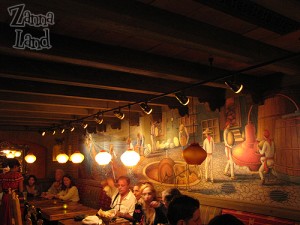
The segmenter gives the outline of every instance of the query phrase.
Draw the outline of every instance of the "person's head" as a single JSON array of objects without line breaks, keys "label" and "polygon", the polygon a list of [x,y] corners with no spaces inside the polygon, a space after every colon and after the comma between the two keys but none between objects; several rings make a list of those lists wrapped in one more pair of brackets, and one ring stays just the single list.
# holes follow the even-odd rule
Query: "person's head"
[{"label": "person's head", "polygon": [[20,162],[15,158],[9,158],[7,162],[10,169],[11,170],[19,170],[20,168]]},{"label": "person's head", "polygon": [[230,214],[222,214],[224,215],[219,215],[215,217],[211,220],[210,221],[208,224],[209,225],[244,225],[244,223],[234,216]]},{"label": "person's head", "polygon": [[61,169],[56,169],[55,174],[55,181],[60,182],[61,182],[64,175],[64,171]]},{"label": "person's head", "polygon": [[156,200],[156,191],[154,187],[151,183],[146,183],[142,184],[140,189],[141,193],[141,196],[146,204],[150,204],[152,201]]},{"label": "person's head", "polygon": [[75,186],[75,184],[72,177],[69,175],[64,175],[62,179],[63,181],[62,185],[62,189],[65,190],[67,188],[72,188],[70,187]]},{"label": "person's head", "polygon": [[140,183],[138,183],[134,185],[133,188],[133,193],[135,196],[138,201],[141,197],[141,190],[140,189],[142,184]]},{"label": "person's head", "polygon": [[34,175],[29,175],[26,180],[26,184],[30,186],[32,186],[36,184],[37,180],[36,176]]},{"label": "person's head", "polygon": [[162,193],[162,200],[165,206],[168,207],[169,204],[172,199],[177,196],[181,195],[180,191],[176,188],[169,188],[165,190]]},{"label": "person's head", "polygon": [[119,193],[121,196],[126,195],[130,190],[130,179],[128,177],[124,176],[120,176],[117,180],[117,185]]},{"label": "person's head", "polygon": [[168,209],[167,216],[170,225],[201,225],[200,208],[199,210],[200,204],[199,200],[193,198],[186,195],[180,195],[176,197],[169,203]]}]

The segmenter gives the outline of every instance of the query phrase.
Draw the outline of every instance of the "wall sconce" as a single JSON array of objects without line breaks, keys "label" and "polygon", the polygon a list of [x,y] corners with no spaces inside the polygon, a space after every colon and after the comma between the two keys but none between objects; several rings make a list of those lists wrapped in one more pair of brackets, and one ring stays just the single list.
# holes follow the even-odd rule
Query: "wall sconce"
[{"label": "wall sconce", "polygon": [[28,153],[25,157],[25,161],[28,163],[34,163],[36,160],[36,156],[31,153]]},{"label": "wall sconce", "polygon": [[242,91],[243,87],[243,85],[241,84],[237,84],[234,82],[229,81],[225,81],[225,84],[235,93],[240,93]]},{"label": "wall sconce", "polygon": [[68,155],[64,153],[61,153],[56,156],[56,160],[60,163],[65,163],[69,160],[69,156]]},{"label": "wall sconce", "polygon": [[81,163],[84,159],[84,155],[78,151],[76,151],[70,156],[70,160],[74,163]]},{"label": "wall sconce", "polygon": [[152,109],[146,102],[144,102],[140,104],[141,109],[147,114],[149,115],[150,113],[151,115]]},{"label": "wall sconce", "polygon": [[15,156],[12,151],[8,151],[10,152],[6,154],[6,158],[14,158]]},{"label": "wall sconce", "polygon": [[110,154],[104,150],[100,150],[100,151],[95,157],[96,162],[100,165],[106,165],[110,163],[108,162],[110,162],[112,158],[111,154]]},{"label": "wall sconce", "polygon": [[188,105],[189,101],[189,98],[186,96],[180,91],[180,92],[175,93],[175,96],[178,101],[183,105]]},{"label": "wall sconce", "polygon": [[120,108],[119,111],[115,111],[113,112],[116,117],[121,120],[124,119],[125,115],[124,113],[120,111]]},{"label": "wall sconce", "polygon": [[20,152],[22,151],[15,151],[14,154],[15,157],[20,157],[22,153]]}]

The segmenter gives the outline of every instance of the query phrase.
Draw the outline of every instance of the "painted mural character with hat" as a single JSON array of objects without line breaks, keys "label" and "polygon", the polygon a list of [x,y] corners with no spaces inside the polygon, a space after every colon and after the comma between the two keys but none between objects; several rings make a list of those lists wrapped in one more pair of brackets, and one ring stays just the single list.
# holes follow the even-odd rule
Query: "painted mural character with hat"
[{"label": "painted mural character with hat", "polygon": [[213,184],[213,160],[212,155],[215,149],[215,146],[214,141],[210,134],[213,133],[208,129],[210,128],[206,128],[203,133],[204,135],[205,133],[206,137],[204,141],[203,142],[203,149],[207,152],[207,156],[205,162],[205,181],[208,181],[208,173],[210,170],[210,180]]},{"label": "painted mural character with hat", "polygon": [[261,159],[260,158],[262,164],[259,169],[259,175],[261,180],[261,184],[264,185],[265,183],[265,178],[264,173],[268,173],[271,168],[273,167],[274,163],[274,143],[272,139],[270,138],[270,134],[269,130],[264,130],[264,139],[262,143],[264,144],[260,145],[259,146],[259,153],[264,156],[262,156]]},{"label": "painted mural character with hat", "polygon": [[[230,179],[234,180],[235,179],[234,170],[234,163],[232,157],[232,148],[233,141],[230,140],[233,139],[228,137],[233,135],[230,135],[230,125],[231,125],[229,121],[228,120],[225,124],[225,129],[223,135],[225,147],[225,152],[227,160],[226,167],[225,165],[224,175],[226,176],[230,176]],[[230,174],[228,174],[229,170],[230,168]],[[231,141],[232,143],[230,143]]]}]

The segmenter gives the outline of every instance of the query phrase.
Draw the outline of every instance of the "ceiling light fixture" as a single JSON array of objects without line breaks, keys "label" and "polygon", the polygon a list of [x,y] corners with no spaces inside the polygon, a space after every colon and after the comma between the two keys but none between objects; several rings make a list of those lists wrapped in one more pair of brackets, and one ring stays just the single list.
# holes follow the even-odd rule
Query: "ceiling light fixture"
[{"label": "ceiling light fixture", "polygon": [[146,102],[142,102],[144,103],[140,103],[140,106],[143,111],[147,114],[149,115],[150,113],[151,115],[152,109]]},{"label": "ceiling light fixture", "polygon": [[243,87],[243,85],[241,84],[237,84],[234,82],[229,81],[225,81],[225,84],[235,93],[240,93],[242,91]]},{"label": "ceiling light fixture", "polygon": [[128,138],[129,142],[128,144],[128,148],[121,156],[121,160],[124,165],[130,167],[135,166],[140,160],[140,155],[132,149],[129,147],[131,146],[130,141],[131,143],[130,134],[130,105],[128,106],[129,110],[128,122],[129,124],[129,134]]},{"label": "ceiling light fixture", "polygon": [[34,163],[36,160],[36,156],[34,154],[30,153],[28,153],[25,157],[25,161],[28,163]]},{"label": "ceiling light fixture", "polygon": [[106,165],[110,163],[108,162],[110,162],[112,158],[111,154],[104,150],[100,150],[100,151],[95,157],[96,162],[100,165]]},{"label": "ceiling light fixture", "polygon": [[56,160],[60,163],[65,163],[69,160],[69,156],[68,155],[64,153],[61,153],[56,156]]},{"label": "ceiling light fixture", "polygon": [[95,122],[98,124],[102,124],[104,120],[103,117],[104,116],[100,113],[101,114],[96,114],[94,118]]},{"label": "ceiling light fixture", "polygon": [[189,101],[189,98],[180,91],[180,92],[175,93],[175,96],[178,101],[183,105],[188,105]]},{"label": "ceiling light fixture", "polygon": [[113,112],[116,117],[121,120],[124,119],[125,115],[124,113],[120,111],[120,109],[117,111],[115,111]]},{"label": "ceiling light fixture", "polygon": [[76,151],[70,156],[70,160],[74,163],[81,163],[84,159],[84,155],[78,151]]}]

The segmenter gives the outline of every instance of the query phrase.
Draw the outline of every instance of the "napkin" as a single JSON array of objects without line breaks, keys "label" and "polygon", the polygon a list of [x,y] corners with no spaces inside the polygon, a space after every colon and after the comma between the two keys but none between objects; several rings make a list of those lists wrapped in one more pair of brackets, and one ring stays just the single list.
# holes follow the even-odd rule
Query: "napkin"
[{"label": "napkin", "polygon": [[97,216],[88,216],[82,220],[82,224],[93,225],[98,225],[102,224],[102,220]]}]

